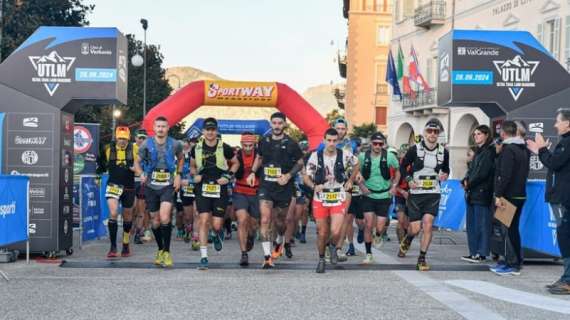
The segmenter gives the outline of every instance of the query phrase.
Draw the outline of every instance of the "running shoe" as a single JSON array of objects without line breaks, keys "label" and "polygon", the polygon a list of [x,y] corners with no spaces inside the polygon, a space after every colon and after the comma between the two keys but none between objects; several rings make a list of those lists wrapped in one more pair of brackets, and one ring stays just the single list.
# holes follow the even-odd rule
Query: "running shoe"
[{"label": "running shoe", "polygon": [[246,247],[246,251],[249,252],[253,249],[254,246],[255,234],[249,234],[247,240]]},{"label": "running shoe", "polygon": [[136,233],[138,234],[135,234],[134,239],[134,243],[139,245],[144,244],[144,243],[141,238],[140,234]]},{"label": "running shoe", "polygon": [[289,244],[285,244],[285,256],[289,259],[290,259],[294,256],[293,255],[291,248],[291,245]]},{"label": "running shoe", "polygon": [[570,295],[570,284],[566,283],[561,283],[560,285],[553,287],[548,290],[549,292],[550,293],[556,295]]},{"label": "running shoe", "polygon": [[338,255],[338,251],[334,246],[330,246],[329,248],[330,256],[330,262],[332,265],[336,265],[339,261]]},{"label": "running shoe", "polygon": [[306,244],[307,240],[306,242],[306,234],[302,233],[301,233],[299,241],[301,242],[299,243]]},{"label": "running shoe", "polygon": [[174,238],[178,241],[179,241],[183,240],[184,236],[184,230],[180,229],[178,229],[176,234],[176,238]]},{"label": "running shoe", "polygon": [[500,276],[519,276],[520,274],[520,270],[515,268],[510,267],[505,265],[501,268],[493,269],[491,271],[496,274]]},{"label": "running shoe", "polygon": [[380,249],[382,247],[384,240],[382,236],[383,235],[378,236],[374,234],[373,237],[373,247],[377,249]]},{"label": "running shoe", "polygon": [[223,239],[228,240],[232,239],[232,232],[226,232],[225,234],[225,238]]},{"label": "running shoe", "polygon": [[152,232],[148,229],[144,231],[144,235],[143,235],[142,239],[144,242],[148,242],[152,240]]},{"label": "running shoe", "polygon": [[185,243],[190,243],[192,236],[192,231],[187,229],[184,231],[184,235],[183,239]]},{"label": "running shoe", "polygon": [[331,263],[331,257],[330,246],[326,246],[325,249],[325,260],[326,262]]},{"label": "running shoe", "polygon": [[195,238],[196,239],[192,239],[191,248],[194,251],[198,251],[200,248],[200,244],[199,240]]},{"label": "running shoe", "polygon": [[281,257],[283,254],[283,249],[284,249],[282,244],[278,244],[274,243],[274,248],[272,253],[271,256],[273,259],[277,259]]},{"label": "running shoe", "polygon": [[107,259],[111,259],[118,258],[119,256],[117,252],[117,249],[113,247],[112,246],[107,254]]},{"label": "running shoe", "polygon": [[245,267],[249,266],[248,255],[246,253],[242,253],[241,258],[239,264],[240,266]]},{"label": "running shoe", "polygon": [[262,265],[262,269],[273,269],[275,266],[271,257],[266,257]]},{"label": "running shoe", "polygon": [[551,289],[558,286],[565,284],[567,284],[560,279],[555,282],[547,285],[545,285],[546,290],[547,289]]},{"label": "running shoe", "polygon": [[498,262],[494,265],[490,266],[490,271],[495,272],[495,271],[503,268],[504,266],[505,268],[506,263],[503,261],[496,261]]},{"label": "running shoe", "polygon": [[198,270],[208,270],[208,258],[201,258],[198,268]]},{"label": "running shoe", "polygon": [[154,262],[155,265],[161,265],[163,260],[162,255],[163,257],[163,252],[162,250],[158,250],[155,257]]},{"label": "running shoe", "polygon": [[129,244],[123,244],[121,253],[121,257],[127,257],[131,256],[130,247],[129,249]]},{"label": "running shoe", "polygon": [[316,269],[316,273],[325,273],[325,268],[326,264],[325,259],[320,258]]},{"label": "running shoe", "polygon": [[213,239],[214,247],[216,251],[221,251],[223,248],[223,231],[215,235]]},{"label": "running shoe", "polygon": [[405,257],[409,249],[411,244],[406,236],[402,241],[401,241],[398,253],[398,257],[402,258]]},{"label": "running shoe", "polygon": [[364,260],[363,259],[362,264],[369,265],[369,264],[373,264],[375,262],[372,254],[366,254],[366,256]]},{"label": "running shoe", "polygon": [[357,240],[358,243],[360,244],[364,242],[364,230],[362,229],[358,229]]},{"label": "running shoe", "polygon": [[351,242],[348,247],[348,250],[346,252],[346,256],[355,256],[356,254],[354,245]]},{"label": "running shoe", "polygon": [[213,230],[210,230],[208,236],[208,243],[213,243],[213,240],[215,236],[215,232],[214,234]]},{"label": "running shoe", "polygon": [[338,260],[338,262],[346,262],[348,259],[347,255],[341,250],[343,249],[336,249],[336,253]]},{"label": "running shoe", "polygon": [[427,264],[425,256],[419,256],[418,259],[416,267],[418,271],[428,271],[430,270],[430,266]]},{"label": "running shoe", "polygon": [[161,265],[164,267],[169,268],[173,266],[173,260],[171,255],[169,251],[163,251],[162,257],[162,261]]},{"label": "running shoe", "polygon": [[466,261],[472,263],[481,263],[480,258],[477,254],[476,256],[469,255],[465,256],[463,256],[462,255],[461,260]]}]

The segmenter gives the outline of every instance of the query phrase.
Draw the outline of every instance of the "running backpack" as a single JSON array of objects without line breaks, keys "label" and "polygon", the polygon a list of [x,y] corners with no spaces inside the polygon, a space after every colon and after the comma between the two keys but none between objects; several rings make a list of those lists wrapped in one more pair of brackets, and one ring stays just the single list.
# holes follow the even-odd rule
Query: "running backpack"
[{"label": "running backpack", "polygon": [[[149,177],[155,169],[158,163],[158,152],[154,138],[151,138],[146,140],[147,146],[144,162],[143,160],[143,170]],[[176,170],[174,147],[175,141],[172,137],[167,137],[166,144],[165,155],[165,159],[168,171],[172,173]]]},{"label": "running backpack", "polygon": [[[339,183],[344,183],[347,179],[345,170],[343,162],[343,153],[342,149],[337,148],[336,151],[337,151],[336,156],[334,167],[334,172],[335,180]],[[318,165],[317,169],[315,173],[315,179],[314,184],[319,185],[325,183],[326,178],[325,174],[324,155],[324,151],[321,150],[317,152]]]},{"label": "running backpack", "polygon": [[[422,142],[416,144],[416,152],[417,156],[413,164],[413,172],[421,171],[424,167],[424,163],[426,152],[425,148]],[[434,169],[435,173],[440,171],[444,161],[445,149],[441,144],[438,144],[436,157],[437,159],[437,164]]]},{"label": "running backpack", "polygon": [[[386,150],[382,149],[381,153],[380,164],[380,171],[383,178],[387,181],[391,179],[390,174],[388,167],[388,155]],[[370,178],[372,162],[371,157],[371,152],[367,151],[365,154],[365,158],[364,163],[362,169],[362,175],[366,181]]]}]

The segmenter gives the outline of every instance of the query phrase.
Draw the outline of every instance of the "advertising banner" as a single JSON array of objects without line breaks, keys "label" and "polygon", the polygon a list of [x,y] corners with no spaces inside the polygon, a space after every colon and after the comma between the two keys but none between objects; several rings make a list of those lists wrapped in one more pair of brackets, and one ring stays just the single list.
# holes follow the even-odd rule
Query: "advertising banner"
[{"label": "advertising banner", "polygon": [[29,201],[29,177],[20,177],[0,175],[0,247],[11,244],[26,241],[28,240],[28,223]]},{"label": "advertising banner", "polygon": [[74,162],[73,173],[76,175],[92,175],[96,174],[97,164],[97,159],[99,155],[100,124],[90,123],[75,123],[73,137],[74,145]]},{"label": "advertising banner", "polygon": [[107,234],[106,228],[104,224],[104,218],[101,214],[101,206],[100,191],[101,189],[95,176],[80,176],[80,207],[83,227],[82,240],[85,241],[97,239]]},{"label": "advertising banner", "polygon": [[[271,128],[269,121],[265,120],[218,120],[218,132],[221,134],[234,134],[238,135],[244,132],[251,132],[262,137],[270,132]],[[185,133],[188,138],[193,138],[198,137],[201,135],[204,119],[199,117]]]},{"label": "advertising banner", "polygon": [[459,180],[449,180],[441,183],[441,197],[438,215],[434,221],[434,225],[441,228],[450,229],[456,231],[462,230],[465,222],[466,205],[465,200],[464,191]]},{"label": "advertising banner", "polygon": [[277,102],[278,91],[276,83],[266,82],[247,82],[225,81],[212,81],[208,80],[204,81],[205,91],[204,105],[210,105],[214,106],[218,105],[225,106],[231,105],[235,106],[264,107],[272,107],[276,106]]}]

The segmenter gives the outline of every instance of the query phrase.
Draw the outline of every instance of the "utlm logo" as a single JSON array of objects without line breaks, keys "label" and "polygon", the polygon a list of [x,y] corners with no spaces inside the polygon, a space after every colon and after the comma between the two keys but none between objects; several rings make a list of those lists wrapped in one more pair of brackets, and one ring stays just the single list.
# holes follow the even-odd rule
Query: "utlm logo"
[{"label": "utlm logo", "polygon": [[504,61],[505,60],[495,60],[493,62],[500,76],[501,81],[495,84],[499,87],[506,87],[509,91],[515,101],[517,101],[521,95],[525,87],[535,87],[535,83],[530,80],[536,70],[540,62],[538,61],[525,61],[519,54],[512,59]]},{"label": "utlm logo", "polygon": [[33,67],[36,71],[37,77],[32,78],[32,82],[43,83],[50,96],[53,96],[59,87],[60,83],[71,83],[71,78],[67,75],[76,59],[75,57],[62,57],[55,51],[53,51],[47,55],[41,56],[29,56],[29,60],[31,61]]}]

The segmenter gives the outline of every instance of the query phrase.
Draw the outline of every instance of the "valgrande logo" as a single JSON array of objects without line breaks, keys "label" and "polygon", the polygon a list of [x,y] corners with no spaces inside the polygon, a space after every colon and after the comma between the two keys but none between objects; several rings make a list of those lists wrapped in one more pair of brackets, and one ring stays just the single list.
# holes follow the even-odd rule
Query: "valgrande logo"
[{"label": "valgrande logo", "polygon": [[4,218],[9,215],[12,215],[16,213],[16,203],[17,202],[13,201],[9,204],[0,204],[0,217]]},{"label": "valgrande logo", "polygon": [[525,61],[519,54],[512,59],[504,61],[502,60],[495,60],[493,62],[500,76],[501,81],[496,82],[496,87],[507,87],[515,101],[517,101],[521,95],[525,87],[535,87],[536,83],[531,81],[531,77],[535,72],[540,62],[538,61]]},{"label": "valgrande logo", "polygon": [[29,60],[30,60],[34,69],[36,70],[37,76],[32,78],[32,82],[38,83],[42,83],[45,87],[50,96],[53,96],[61,83],[71,83],[71,78],[67,75],[76,59],[75,57],[62,57],[55,51],[53,51],[47,55],[41,56],[29,56]]}]

